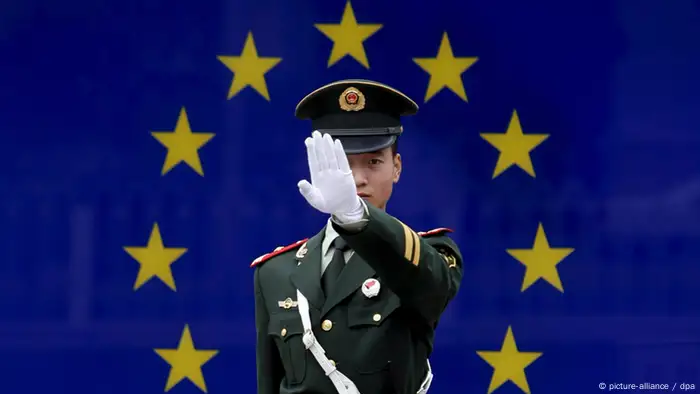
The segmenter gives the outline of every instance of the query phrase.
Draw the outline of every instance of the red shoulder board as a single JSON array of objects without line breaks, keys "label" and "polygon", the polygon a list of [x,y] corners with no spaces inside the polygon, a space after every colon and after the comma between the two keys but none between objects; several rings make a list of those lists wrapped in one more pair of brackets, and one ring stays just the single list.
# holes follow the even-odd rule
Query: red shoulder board
[{"label": "red shoulder board", "polygon": [[417,232],[417,235],[422,236],[422,237],[436,235],[444,233],[449,233],[453,232],[453,230],[449,228],[437,228],[432,230],[424,232]]},{"label": "red shoulder board", "polygon": [[250,266],[251,268],[261,264],[266,261],[273,257],[293,249],[298,247],[308,240],[308,238],[297,241],[287,246],[283,247],[277,247],[274,251],[263,255],[257,258],[252,262]]}]

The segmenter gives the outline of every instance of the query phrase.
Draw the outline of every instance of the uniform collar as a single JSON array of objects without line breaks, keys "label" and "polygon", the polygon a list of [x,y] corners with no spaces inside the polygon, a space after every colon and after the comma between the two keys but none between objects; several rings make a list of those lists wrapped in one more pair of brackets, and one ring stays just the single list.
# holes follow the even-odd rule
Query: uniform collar
[{"label": "uniform collar", "polygon": [[324,238],[322,242],[322,256],[325,256],[331,246],[333,242],[339,235],[334,229],[332,223],[331,219],[329,217],[325,230]]}]

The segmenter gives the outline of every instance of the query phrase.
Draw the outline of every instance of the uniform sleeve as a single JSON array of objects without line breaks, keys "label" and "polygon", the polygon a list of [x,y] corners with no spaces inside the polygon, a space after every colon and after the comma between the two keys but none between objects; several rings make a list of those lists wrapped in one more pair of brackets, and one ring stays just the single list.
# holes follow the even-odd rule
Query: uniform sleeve
[{"label": "uniform sleeve", "polygon": [[401,298],[402,303],[413,308],[430,324],[437,322],[448,303],[455,297],[462,279],[462,257],[458,247],[451,239],[445,236],[437,236],[425,238],[419,236],[411,229],[397,219],[379,209],[367,204],[367,214],[363,223],[343,224],[333,221],[333,226],[353,250],[361,256],[377,273],[391,290]]},{"label": "uniform sleeve", "polygon": [[278,394],[280,389],[280,385],[283,375],[283,368],[277,352],[275,348],[274,340],[268,334],[268,325],[269,315],[266,308],[260,284],[259,273],[260,267],[255,269],[254,279],[255,297],[255,311],[256,333],[257,338],[256,343],[257,390],[257,394]]}]

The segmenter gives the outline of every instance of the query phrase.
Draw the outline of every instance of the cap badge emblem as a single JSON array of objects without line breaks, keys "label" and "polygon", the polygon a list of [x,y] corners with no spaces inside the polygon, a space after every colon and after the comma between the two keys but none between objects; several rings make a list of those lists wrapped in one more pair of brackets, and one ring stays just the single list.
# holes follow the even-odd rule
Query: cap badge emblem
[{"label": "cap badge emblem", "polygon": [[365,108],[366,99],[362,92],[360,92],[357,88],[349,87],[340,95],[339,100],[339,104],[341,109],[345,111],[360,111]]}]

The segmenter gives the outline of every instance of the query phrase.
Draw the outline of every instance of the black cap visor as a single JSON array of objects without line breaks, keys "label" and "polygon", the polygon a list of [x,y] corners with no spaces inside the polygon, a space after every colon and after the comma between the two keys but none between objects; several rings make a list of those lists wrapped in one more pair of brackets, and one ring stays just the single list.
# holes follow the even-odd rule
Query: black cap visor
[{"label": "black cap visor", "polygon": [[392,136],[381,136],[359,137],[338,137],[342,144],[346,154],[356,154],[376,152],[391,146],[396,140],[396,136],[390,135]]},{"label": "black cap visor", "polygon": [[329,130],[317,130],[323,134],[330,134],[333,138],[341,141],[346,154],[355,154],[375,152],[386,148],[394,144],[402,130],[400,127],[390,128],[366,129],[339,130],[335,129]]}]

